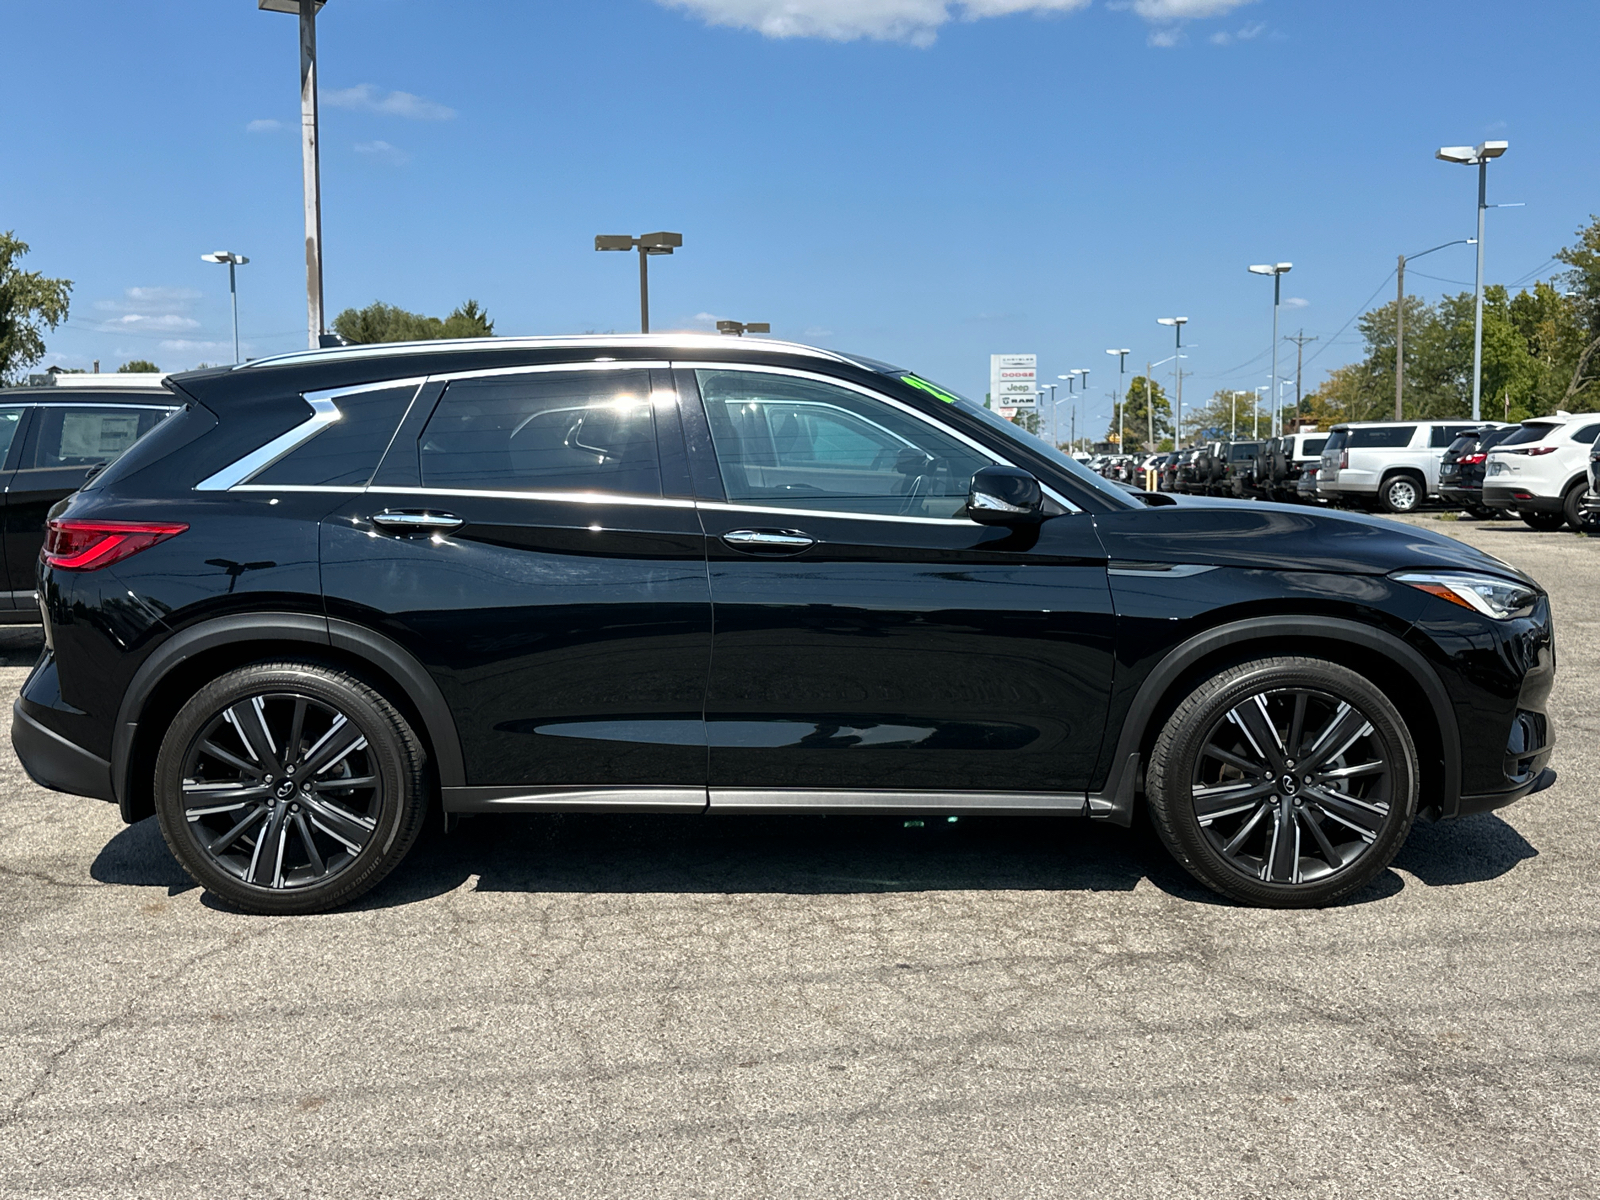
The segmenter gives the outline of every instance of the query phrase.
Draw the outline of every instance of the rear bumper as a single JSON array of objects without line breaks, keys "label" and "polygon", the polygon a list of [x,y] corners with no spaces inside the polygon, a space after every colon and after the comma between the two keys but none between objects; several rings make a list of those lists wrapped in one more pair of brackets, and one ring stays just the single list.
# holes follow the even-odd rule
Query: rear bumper
[{"label": "rear bumper", "polygon": [[13,704],[12,743],[19,760],[30,779],[42,786],[53,790],[115,802],[109,763],[47,728],[23,710],[23,700],[19,697]]},{"label": "rear bumper", "polygon": [[1547,497],[1533,494],[1528,488],[1501,484],[1492,485],[1485,483],[1482,494],[1483,504],[1489,507],[1510,509],[1518,512],[1559,513],[1563,511],[1563,500],[1559,497]]}]

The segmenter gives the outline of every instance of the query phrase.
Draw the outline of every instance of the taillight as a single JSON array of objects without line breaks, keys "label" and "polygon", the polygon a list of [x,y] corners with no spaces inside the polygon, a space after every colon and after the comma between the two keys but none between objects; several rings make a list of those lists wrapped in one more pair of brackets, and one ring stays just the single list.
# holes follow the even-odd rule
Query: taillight
[{"label": "taillight", "polygon": [[65,570],[96,570],[126,558],[188,530],[188,524],[147,522],[103,522],[67,518],[49,520],[47,528],[47,538],[41,554],[44,561],[53,568]]},{"label": "taillight", "polygon": [[1525,452],[1528,456],[1540,456],[1555,452],[1559,447],[1551,445],[1549,446],[1536,446],[1528,448]]},{"label": "taillight", "polygon": [[1458,465],[1475,465],[1484,463],[1487,457],[1487,453],[1475,453],[1462,456],[1458,460]]},{"label": "taillight", "polygon": [[1341,453],[1339,470],[1344,470],[1349,468],[1349,454],[1347,449]]}]

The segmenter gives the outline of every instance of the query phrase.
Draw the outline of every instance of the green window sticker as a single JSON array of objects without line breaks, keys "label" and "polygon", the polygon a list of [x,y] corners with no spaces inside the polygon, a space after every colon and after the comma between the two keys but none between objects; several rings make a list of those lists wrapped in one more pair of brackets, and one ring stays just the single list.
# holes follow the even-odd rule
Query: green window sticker
[{"label": "green window sticker", "polygon": [[950,404],[958,403],[958,398],[950,393],[934,385],[911,374],[901,376],[902,382],[930,394],[944,402]]}]

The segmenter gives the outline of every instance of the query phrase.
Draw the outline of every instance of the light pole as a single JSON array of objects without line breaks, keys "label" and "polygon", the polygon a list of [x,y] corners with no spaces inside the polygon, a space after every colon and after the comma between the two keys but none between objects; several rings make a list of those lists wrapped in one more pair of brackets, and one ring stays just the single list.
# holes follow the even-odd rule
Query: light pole
[{"label": "light pole", "polygon": [[1076,378],[1081,373],[1075,369],[1067,373],[1058,375],[1058,379],[1066,381],[1069,387],[1069,396],[1072,406],[1070,411],[1071,427],[1071,439],[1069,443],[1069,450],[1075,450],[1075,423],[1076,413],[1075,388]]},{"label": "light pole", "polygon": [[598,251],[627,251],[637,249],[639,253],[640,274],[641,333],[650,333],[648,286],[648,257],[659,255],[670,255],[683,245],[683,236],[677,233],[657,232],[635,238],[627,235],[596,235],[594,248]]},{"label": "light pole", "polygon": [[1396,370],[1395,421],[1403,420],[1404,344],[1404,327],[1405,269],[1408,261],[1425,256],[1443,248],[1459,244],[1475,244],[1474,239],[1458,239],[1432,248],[1409,258],[1403,254],[1398,257],[1397,272],[1396,351]]},{"label": "light pole", "polygon": [[305,255],[307,282],[309,347],[315,349],[323,344],[324,320],[316,34],[316,17],[326,0],[258,0],[259,10],[299,15],[304,214],[305,218]]},{"label": "light pole", "polygon": [[[1276,391],[1278,352],[1279,311],[1281,300],[1281,277],[1292,269],[1293,263],[1277,263],[1252,265],[1248,269],[1253,274],[1271,276],[1274,280],[1272,367],[1273,391],[1276,405]],[[1270,436],[1279,436],[1279,412],[1276,406],[1272,415]]]},{"label": "light pole", "polygon": [[[1049,390],[1050,408],[1049,434],[1052,447],[1055,447],[1057,428],[1055,417],[1055,392],[1058,385],[1054,383],[1041,383],[1040,388]],[[1038,394],[1042,397],[1045,391],[1041,390]]]},{"label": "light pole", "polygon": [[1132,351],[1125,349],[1107,349],[1106,354],[1119,357],[1119,383],[1117,395],[1118,431],[1118,440],[1119,452],[1123,452],[1124,426],[1125,390],[1122,385],[1125,372],[1126,355]]},{"label": "light pole", "polygon": [[771,327],[769,323],[744,323],[728,320],[720,320],[715,323],[719,334],[734,336],[742,336],[746,333],[756,333],[763,334],[770,333]]},{"label": "light pole", "polygon": [[1487,141],[1475,147],[1442,147],[1437,152],[1436,157],[1441,160],[1466,165],[1476,165],[1479,169],[1477,224],[1477,265],[1475,287],[1475,319],[1472,420],[1481,420],[1482,342],[1484,293],[1483,282],[1487,170],[1488,162],[1503,155],[1508,150],[1508,141]]},{"label": "light pole", "polygon": [[233,339],[236,364],[240,361],[240,351],[236,283],[236,266],[246,264],[250,261],[248,257],[225,251],[220,251],[201,255],[202,260],[215,263],[226,263],[229,267],[230,294],[232,306]]},{"label": "light pole", "polygon": [[1259,436],[1259,414],[1260,392],[1270,390],[1271,384],[1267,385],[1259,385],[1252,390],[1253,403],[1252,422],[1253,435]]},{"label": "light pole", "polygon": [[1172,318],[1158,318],[1158,324],[1174,327],[1176,336],[1174,361],[1178,363],[1175,368],[1176,382],[1174,437],[1175,446],[1181,446],[1182,386],[1181,352],[1182,346],[1181,340],[1183,327],[1190,319],[1186,317],[1174,317]]}]

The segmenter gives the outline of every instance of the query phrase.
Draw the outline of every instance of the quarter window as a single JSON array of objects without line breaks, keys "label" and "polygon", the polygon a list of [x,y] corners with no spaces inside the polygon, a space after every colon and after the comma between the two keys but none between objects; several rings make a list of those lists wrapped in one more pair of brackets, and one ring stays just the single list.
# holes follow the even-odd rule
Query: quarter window
[{"label": "quarter window", "polygon": [[1416,430],[1415,425],[1369,428],[1357,428],[1349,431],[1349,447],[1354,448],[1404,448],[1408,446]]},{"label": "quarter window", "polygon": [[864,514],[951,518],[963,511],[973,474],[991,460],[958,439],[889,404],[837,386],[783,375],[752,372],[701,370],[697,374],[726,493],[730,502]]},{"label": "quarter window", "polygon": [[587,371],[566,373],[539,373],[457,381],[449,386],[422,434],[419,453],[422,483],[427,487],[484,490],[598,490],[644,496],[661,496],[656,427],[647,373],[638,371]]},{"label": "quarter window", "polygon": [[19,429],[25,409],[12,407],[0,409],[0,464],[3,464]]},{"label": "quarter window", "polygon": [[286,486],[358,486],[367,484],[417,389],[416,383],[393,387],[381,388],[334,397],[332,402],[340,414],[338,420],[322,428],[312,439],[251,478],[250,483]]},{"label": "quarter window", "polygon": [[1598,432],[1600,434],[1600,425],[1587,425],[1571,435],[1574,442],[1584,444],[1594,444]]}]

